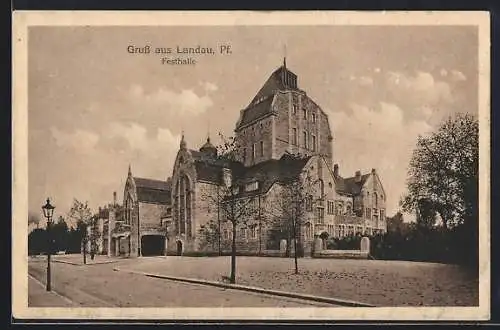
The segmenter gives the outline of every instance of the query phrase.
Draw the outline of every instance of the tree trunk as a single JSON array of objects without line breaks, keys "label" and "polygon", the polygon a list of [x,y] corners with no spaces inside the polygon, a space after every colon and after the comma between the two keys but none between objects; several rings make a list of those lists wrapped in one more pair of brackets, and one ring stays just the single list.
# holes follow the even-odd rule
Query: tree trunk
[{"label": "tree trunk", "polygon": [[86,239],[84,239],[83,244],[83,263],[86,264]]},{"label": "tree trunk", "polygon": [[231,266],[230,283],[234,284],[235,283],[236,271],[236,221],[233,221],[232,226],[233,233],[232,238],[232,243],[231,262]]},{"label": "tree trunk", "polygon": [[295,270],[295,274],[297,274],[299,273],[298,269],[298,265],[297,248],[297,226],[295,220],[294,223],[293,229],[294,235],[294,256]]}]

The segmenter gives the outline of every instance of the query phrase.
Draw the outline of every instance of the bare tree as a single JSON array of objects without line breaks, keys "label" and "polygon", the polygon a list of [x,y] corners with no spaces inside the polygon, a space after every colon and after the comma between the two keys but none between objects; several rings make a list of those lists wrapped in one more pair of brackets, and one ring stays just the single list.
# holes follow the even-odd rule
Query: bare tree
[{"label": "bare tree", "polygon": [[256,211],[254,206],[255,197],[243,197],[240,184],[236,178],[233,178],[233,170],[235,166],[243,166],[239,161],[239,157],[243,147],[242,142],[232,137],[226,138],[221,134],[219,134],[222,142],[218,147],[217,159],[216,160],[226,173],[223,176],[223,182],[214,189],[211,193],[200,197],[217,209],[219,217],[217,227],[217,240],[220,240],[220,224],[229,224],[231,229],[231,268],[229,280],[231,284],[236,282],[236,266],[237,244],[237,229],[240,227],[245,227]]},{"label": "bare tree", "polygon": [[[321,201],[323,197],[321,194],[323,189],[317,189],[319,185],[323,182],[313,178],[309,171],[303,169],[298,176],[291,176],[287,178],[280,184],[281,188],[279,198],[276,198],[267,210],[273,215],[274,221],[274,225],[279,228],[288,238],[288,243],[293,242],[295,274],[299,274],[298,261],[298,244],[301,237],[301,231],[307,220],[307,213],[312,212],[314,203]],[[298,160],[297,156],[289,155],[291,161]]]},{"label": "bare tree", "polygon": [[79,227],[81,227],[83,232],[82,243],[81,241],[82,247],[84,265],[86,263],[87,242],[88,238],[87,233],[87,228],[92,222],[92,212],[88,205],[88,202],[82,202],[76,199],[73,200],[73,204],[68,214],[68,218]]}]

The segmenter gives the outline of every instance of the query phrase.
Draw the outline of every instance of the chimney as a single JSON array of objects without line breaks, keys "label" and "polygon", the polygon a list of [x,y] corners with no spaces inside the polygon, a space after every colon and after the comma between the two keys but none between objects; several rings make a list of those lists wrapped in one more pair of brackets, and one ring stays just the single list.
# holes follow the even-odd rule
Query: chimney
[{"label": "chimney", "polygon": [[333,171],[334,177],[338,177],[339,175],[339,166],[338,164],[334,164],[334,169]]},{"label": "chimney", "polygon": [[101,217],[102,213],[102,209],[100,206],[98,209],[98,216]]},{"label": "chimney", "polygon": [[372,168],[371,172],[372,174],[376,174],[376,169],[374,168]]},{"label": "chimney", "polygon": [[116,204],[117,194],[115,190],[113,193],[113,206],[116,206],[117,202]]},{"label": "chimney", "polygon": [[361,181],[361,171],[359,170],[355,172],[355,182],[357,183]]}]

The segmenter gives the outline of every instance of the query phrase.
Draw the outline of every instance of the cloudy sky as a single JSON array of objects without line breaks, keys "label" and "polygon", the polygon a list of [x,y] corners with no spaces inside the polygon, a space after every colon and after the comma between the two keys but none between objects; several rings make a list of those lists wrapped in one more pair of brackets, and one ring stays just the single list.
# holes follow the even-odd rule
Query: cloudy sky
[{"label": "cloudy sky", "polygon": [[[164,179],[170,176],[183,129],[189,148],[199,148],[209,132],[215,141],[219,131],[231,136],[240,110],[247,105],[272,71],[281,65],[286,44],[287,66],[298,75],[298,84],[328,113],[334,136],[334,161],[339,164],[341,176],[351,176],[358,169],[365,173],[375,167],[382,178],[388,199],[387,215],[391,215],[398,210],[398,201],[405,188],[406,168],[417,136],[433,130],[444,117],[456,112],[477,113],[477,31],[475,27],[328,26],[310,27],[239,27],[31,27],[29,33],[29,109],[29,209],[38,212],[46,196],[52,197],[59,214],[67,212],[73,198],[88,200],[92,209],[111,201],[113,191],[117,191],[120,203],[129,163],[135,176]],[[127,54],[128,45],[140,47],[148,44],[155,47],[180,47],[231,45],[232,55],[197,56],[197,64],[184,66],[162,65],[158,55]]]}]

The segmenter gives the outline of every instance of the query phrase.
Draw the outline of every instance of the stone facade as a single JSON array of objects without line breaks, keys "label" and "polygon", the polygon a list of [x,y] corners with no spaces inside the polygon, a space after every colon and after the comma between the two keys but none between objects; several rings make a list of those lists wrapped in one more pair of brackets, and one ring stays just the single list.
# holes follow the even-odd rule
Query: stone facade
[{"label": "stone facade", "polygon": [[[119,234],[121,247],[128,250],[129,256],[141,256],[145,246],[159,252],[158,236],[166,248],[163,253],[180,255],[203,250],[227,252],[231,250],[232,238],[235,234],[238,251],[255,254],[274,255],[270,250],[279,251],[285,229],[276,227],[276,218],[283,218],[284,214],[275,210],[282,200],[286,183],[298,179],[304,181],[306,177],[314,182],[310,195],[311,201],[300,220],[298,246],[303,254],[312,253],[319,241],[331,237],[341,237],[351,234],[372,234],[386,231],[385,207],[386,195],[376,170],[363,174],[359,170],[351,177],[340,176],[338,165],[334,165],[333,138],[328,116],[314,100],[298,87],[298,77],[286,67],[286,63],[274,71],[246,108],[241,110],[235,128],[236,158],[231,161],[219,157],[217,149],[208,139],[199,149],[189,149],[183,134],[170,179],[166,181],[137,178],[132,175],[130,167],[125,187],[123,201],[124,215]],[[248,209],[241,217],[234,231],[228,219],[227,196],[219,192],[232,188],[236,199],[245,204]],[[216,240],[207,243],[206,233],[210,230],[221,231]]]}]

